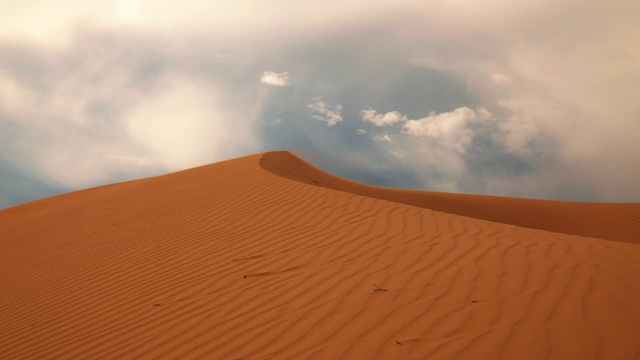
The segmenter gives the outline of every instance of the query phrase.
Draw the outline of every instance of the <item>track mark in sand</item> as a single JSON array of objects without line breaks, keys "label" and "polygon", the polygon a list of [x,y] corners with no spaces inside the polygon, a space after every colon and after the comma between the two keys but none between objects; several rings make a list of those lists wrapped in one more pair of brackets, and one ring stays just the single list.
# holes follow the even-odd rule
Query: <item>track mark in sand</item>
[{"label": "track mark in sand", "polygon": [[501,299],[474,299],[470,301],[472,302],[470,303],[478,303],[494,301],[498,301]]},{"label": "track mark in sand", "polygon": [[421,341],[421,339],[419,338],[411,338],[409,339],[403,340],[399,339],[394,342],[399,345],[404,345],[414,343]]},{"label": "track mark in sand", "polygon": [[375,287],[374,291],[377,292],[384,292],[388,291],[388,289],[379,287],[379,286],[374,283],[373,286]]}]

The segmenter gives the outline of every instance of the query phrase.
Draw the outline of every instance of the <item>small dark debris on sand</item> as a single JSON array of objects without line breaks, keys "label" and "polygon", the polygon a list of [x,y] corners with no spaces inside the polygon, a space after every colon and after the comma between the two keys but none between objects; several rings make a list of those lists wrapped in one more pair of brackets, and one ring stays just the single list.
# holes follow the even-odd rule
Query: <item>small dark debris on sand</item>
[{"label": "small dark debris on sand", "polygon": [[378,286],[375,284],[372,285],[376,288],[374,291],[378,292],[382,292],[387,291],[389,290],[385,288],[382,288]]}]

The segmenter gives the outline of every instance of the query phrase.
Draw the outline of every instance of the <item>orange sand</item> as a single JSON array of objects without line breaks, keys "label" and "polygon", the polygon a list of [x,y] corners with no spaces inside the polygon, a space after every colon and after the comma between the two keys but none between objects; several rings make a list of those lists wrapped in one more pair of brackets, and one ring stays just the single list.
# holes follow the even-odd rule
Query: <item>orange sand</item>
[{"label": "orange sand", "polygon": [[640,204],[593,204],[385,189],[352,182],[319,171],[288,152],[273,152],[245,157],[163,176],[95,188],[36,201],[0,211],[0,359],[79,358],[336,359],[495,359],[634,359],[640,354]]}]

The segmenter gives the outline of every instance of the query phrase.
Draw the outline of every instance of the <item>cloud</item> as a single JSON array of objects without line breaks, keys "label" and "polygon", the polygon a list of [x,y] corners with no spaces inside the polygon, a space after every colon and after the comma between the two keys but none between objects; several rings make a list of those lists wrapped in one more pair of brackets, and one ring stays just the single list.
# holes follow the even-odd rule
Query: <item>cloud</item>
[{"label": "cloud", "polygon": [[554,172],[561,171],[571,176],[566,181],[577,187],[592,189],[591,198],[582,194],[581,199],[616,201],[639,201],[635,184],[640,183],[640,165],[634,159],[640,157],[640,148],[630,134],[640,134],[640,111],[632,94],[640,93],[640,65],[637,60],[639,55],[640,27],[632,14],[637,14],[640,4],[627,1],[616,1],[611,7],[596,1],[569,1],[559,4],[542,1],[517,10],[504,1],[499,11],[487,6],[482,9],[471,4],[459,7],[456,16],[446,17],[450,22],[440,29],[441,34],[457,34],[448,39],[434,33],[426,35],[431,41],[431,48],[415,58],[414,65],[452,74],[464,80],[483,105],[500,117],[504,149],[530,159],[544,159],[545,163],[535,163],[537,171],[528,175],[538,180],[530,182],[528,186],[550,196],[566,193],[568,186],[554,193]]},{"label": "cloud", "polygon": [[[502,144],[508,152],[523,154],[530,154],[536,150],[531,147],[532,143],[543,135],[540,125],[540,121],[536,121],[536,117],[542,115],[544,110],[546,116],[553,118],[557,118],[560,116],[552,109],[543,110],[540,108],[546,105],[537,103],[537,99],[518,99],[516,100],[500,100],[498,103],[501,107],[510,111],[510,116],[503,121],[498,125],[499,135]],[[539,109],[536,111],[531,111],[535,108]]]},{"label": "cloud", "polygon": [[360,111],[360,115],[363,121],[372,123],[377,126],[386,126],[394,124],[399,122],[403,122],[407,120],[406,116],[403,115],[395,111],[384,113],[386,114],[377,113],[375,109],[368,109]]},{"label": "cloud", "polygon": [[492,83],[498,86],[503,86],[507,85],[509,81],[509,77],[503,74],[496,73],[492,75],[491,78]]},{"label": "cloud", "polygon": [[[475,111],[467,107],[461,107],[454,110],[437,114],[433,111],[426,117],[415,120],[409,119],[404,115],[396,111],[388,112],[385,114],[378,113],[373,109],[363,110],[359,113],[363,121],[370,122],[377,126],[389,126],[400,122],[405,133],[413,136],[430,138],[446,148],[454,149],[459,152],[465,152],[465,148],[470,144],[474,136],[473,131],[470,127],[471,123],[488,119],[491,115],[486,109],[480,108]],[[386,134],[383,136],[375,136],[374,140],[392,141]]]},{"label": "cloud", "polygon": [[329,126],[333,126],[339,122],[344,121],[341,115],[342,109],[342,105],[340,104],[331,105],[323,101],[321,97],[316,97],[307,107],[310,112],[313,119],[324,122]]},{"label": "cloud", "polygon": [[143,99],[123,117],[130,137],[138,144],[144,147],[152,157],[160,159],[167,168],[174,170],[205,164],[227,144],[251,139],[249,128],[241,122],[233,123],[237,138],[233,138],[225,130],[232,125],[231,121],[241,115],[224,106],[224,96],[213,88],[182,77],[168,77],[159,84],[159,89]]},{"label": "cloud", "polygon": [[416,120],[408,120],[403,125],[404,130],[410,135],[427,137],[435,140],[446,147],[455,149],[459,152],[464,152],[466,147],[470,144],[473,137],[473,132],[469,128],[469,124],[478,120],[488,118],[491,114],[483,108],[475,111],[466,107],[462,107],[452,111],[438,114],[432,113],[427,117]]},{"label": "cloud", "polygon": [[[273,42],[265,41],[265,37],[282,38],[297,38],[315,33],[319,30],[326,31],[327,19],[331,19],[332,28],[339,32],[348,22],[336,20],[349,17],[354,20],[370,17],[376,14],[386,14],[388,10],[404,3],[415,3],[415,0],[399,0],[396,5],[360,0],[353,0],[346,3],[333,0],[315,4],[312,10],[298,1],[276,0],[268,4],[261,0],[219,0],[211,2],[196,0],[164,0],[160,3],[152,0],[125,0],[115,2],[111,0],[96,0],[90,4],[80,0],[66,0],[64,6],[53,0],[30,1],[27,8],[23,0],[5,0],[0,5],[0,22],[6,30],[0,33],[0,40],[5,39],[13,41],[35,41],[40,43],[66,45],[79,26],[89,24],[105,29],[143,29],[150,33],[165,35],[174,33],[205,34],[210,35],[225,34],[229,42],[246,43],[249,36],[260,37],[259,42],[265,42],[272,46]],[[366,5],[371,7],[365,11],[361,11]],[[209,40],[203,46],[209,46]]]},{"label": "cloud", "polygon": [[[33,186],[76,188],[149,175],[277,147],[300,149],[339,156],[350,175],[358,163],[372,170],[358,179],[379,184],[482,193],[608,201],[639,201],[640,157],[637,95],[640,91],[640,27],[636,19],[640,3],[624,0],[609,2],[568,0],[560,3],[549,0],[521,4],[492,0],[478,4],[468,1],[326,1],[313,7],[291,0],[162,1],[162,7],[152,0],[118,1],[66,1],[63,7],[53,0],[23,1],[10,0],[0,3],[0,137],[0,158],[21,166],[20,179],[31,177]],[[304,119],[310,117],[332,127],[339,122],[342,131],[319,131],[316,121],[285,121],[287,126],[269,127],[272,119]],[[271,92],[267,86],[290,85],[295,73],[295,86]],[[388,136],[393,142],[373,142],[371,136]],[[280,73],[264,69],[288,69]],[[39,192],[20,187],[20,192]]]},{"label": "cloud", "polygon": [[[129,74],[104,66],[97,66],[93,61],[80,65],[72,71],[67,71],[64,64],[57,63],[46,53],[30,54],[18,49],[13,54],[4,56],[0,61],[0,84],[0,97],[9,100],[2,109],[0,131],[16,131],[20,136],[3,143],[4,150],[19,158],[42,181],[53,181],[56,185],[71,188],[83,187],[102,182],[112,177],[131,171],[132,167],[110,158],[116,155],[139,157],[146,156],[135,144],[131,144],[124,133],[120,131],[117,119],[119,112],[132,105],[137,94],[135,90],[122,86]],[[37,81],[22,75],[27,72],[35,74]],[[147,166],[150,172],[157,171],[159,167]],[[55,82],[51,79],[59,77],[60,81]],[[106,58],[104,62],[108,63],[110,59]],[[16,62],[7,64],[11,60]]]},{"label": "cloud", "polygon": [[106,155],[105,157],[110,160],[114,160],[123,163],[127,164],[140,165],[149,165],[158,163],[159,159],[155,158],[151,158],[144,156],[131,156],[119,154],[114,155]]},{"label": "cloud", "polygon": [[[171,171],[208,163],[235,155],[255,146],[256,141],[250,126],[260,102],[259,94],[236,89],[232,94],[220,89],[225,86],[214,79],[203,80],[202,70],[190,75],[191,66],[183,61],[173,66],[171,58],[152,44],[138,43],[136,37],[121,38],[112,34],[87,33],[68,49],[44,49],[27,45],[3,45],[12,51],[0,51],[0,132],[15,133],[0,145],[4,154],[20,159],[31,175],[56,187],[77,188]],[[233,126],[233,136],[226,131]]]},{"label": "cloud", "polygon": [[373,138],[374,141],[391,142],[393,142],[392,138],[387,134],[382,134],[384,135],[374,135]]},{"label": "cloud", "polygon": [[263,84],[271,86],[282,87],[288,86],[289,84],[290,77],[288,72],[277,73],[272,71],[267,71],[262,74],[260,81]]}]

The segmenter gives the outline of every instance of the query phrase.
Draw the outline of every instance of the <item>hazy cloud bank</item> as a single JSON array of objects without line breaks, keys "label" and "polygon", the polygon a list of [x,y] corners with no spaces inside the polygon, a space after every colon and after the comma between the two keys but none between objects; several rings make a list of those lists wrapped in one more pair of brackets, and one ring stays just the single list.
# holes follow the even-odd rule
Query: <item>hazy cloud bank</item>
[{"label": "hazy cloud bank", "polygon": [[273,3],[227,0],[208,4],[197,2],[66,2],[40,1],[25,7],[23,2],[4,2],[0,7],[0,170],[6,180],[0,185],[0,207],[54,192],[156,174],[274,148],[290,148],[316,154],[314,162],[340,174],[376,184],[443,190],[580,200],[640,201],[640,148],[637,144],[640,126],[636,94],[640,93],[640,25],[640,3],[624,0],[610,2],[582,1],[519,3],[497,0],[486,2],[376,1],[324,2],[313,8],[299,2],[280,0]]}]

